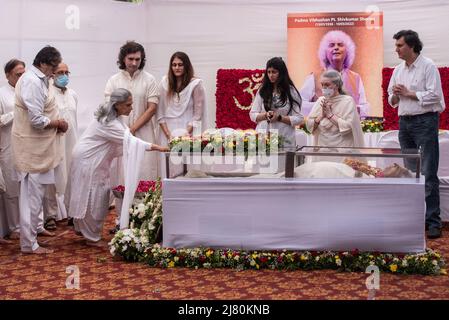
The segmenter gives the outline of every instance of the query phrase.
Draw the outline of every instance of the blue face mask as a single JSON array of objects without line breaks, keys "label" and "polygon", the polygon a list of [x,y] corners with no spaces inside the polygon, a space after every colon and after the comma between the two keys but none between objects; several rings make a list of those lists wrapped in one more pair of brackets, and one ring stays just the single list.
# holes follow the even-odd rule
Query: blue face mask
[{"label": "blue face mask", "polygon": [[56,85],[57,86],[61,88],[65,88],[68,84],[69,83],[69,79],[68,75],[62,74],[64,75],[60,75],[55,78],[54,81]]}]

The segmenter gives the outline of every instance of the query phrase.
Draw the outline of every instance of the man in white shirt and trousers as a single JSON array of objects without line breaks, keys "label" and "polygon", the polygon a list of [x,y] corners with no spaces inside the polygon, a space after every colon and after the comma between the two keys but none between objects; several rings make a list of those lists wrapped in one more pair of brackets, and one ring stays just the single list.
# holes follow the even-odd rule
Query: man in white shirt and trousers
[{"label": "man in white shirt and trousers", "polygon": [[17,82],[15,90],[15,103],[11,142],[14,166],[18,173],[21,181],[19,202],[20,210],[20,246],[23,253],[43,254],[54,252],[49,249],[40,246],[37,239],[38,227],[40,219],[39,215],[43,204],[44,196],[47,185],[55,184],[55,178],[59,173],[58,167],[62,159],[62,151],[60,141],[61,133],[67,132],[68,126],[67,122],[59,117],[59,112],[54,98],[49,93],[49,79],[54,73],[62,59],[58,49],[47,45],[37,53],[32,66]]},{"label": "man in white shirt and trousers", "polygon": [[[124,88],[128,90],[132,93],[133,101],[133,108],[126,122],[130,129],[131,134],[149,143],[156,143],[156,135],[153,118],[157,110],[157,106],[159,102],[159,95],[158,84],[154,76],[143,70],[146,62],[146,54],[143,46],[135,41],[127,41],[120,49],[117,64],[120,71],[111,77],[108,81],[105,88],[105,100],[108,101],[110,96],[113,91],[119,88]],[[159,176],[158,167],[159,156],[155,153],[146,153],[139,174],[139,180],[155,180]],[[113,187],[123,183],[123,173],[121,169],[122,158],[117,158],[111,167],[115,173],[110,175],[116,179],[111,182]],[[116,201],[119,205],[116,209],[118,215],[120,214],[120,203]],[[119,216],[116,223],[120,220]]]},{"label": "man in white shirt and trousers", "polygon": [[78,139],[77,127],[77,110],[78,98],[75,91],[68,87],[70,73],[68,65],[62,61],[55,71],[53,80],[51,80],[49,89],[50,95],[54,97],[59,111],[59,116],[65,120],[68,124],[68,129],[60,139],[62,146],[63,158],[60,164],[60,174],[55,184],[47,187],[45,196],[50,214],[46,216],[46,229],[56,229],[56,222],[68,218],[68,211],[64,202],[68,177],[69,177],[72,154],[73,149]]},{"label": "man in white shirt and trousers", "polygon": [[11,144],[11,131],[14,117],[15,95],[15,87],[18,80],[25,72],[25,63],[17,59],[12,59],[6,63],[4,70],[8,83],[4,86],[0,88],[0,165],[3,172],[3,176],[5,183],[5,193],[0,196],[0,201],[4,204],[0,204],[0,208],[4,207],[2,214],[7,226],[7,234],[11,240],[20,239],[19,191],[20,187],[12,161]]},{"label": "man in white shirt and trousers", "polygon": [[[422,149],[422,172],[425,178],[426,220],[427,237],[432,239],[441,237],[442,224],[440,214],[439,180],[437,175],[439,162],[439,143],[438,139],[439,129],[439,114],[445,109],[445,105],[439,72],[432,60],[421,55],[423,45],[417,33],[411,30],[402,30],[394,35],[396,50],[400,59],[405,60],[394,69],[388,88],[390,106],[399,108],[398,112],[399,118],[399,141],[402,149]],[[416,170],[416,164],[406,159],[405,164],[408,169]]]}]

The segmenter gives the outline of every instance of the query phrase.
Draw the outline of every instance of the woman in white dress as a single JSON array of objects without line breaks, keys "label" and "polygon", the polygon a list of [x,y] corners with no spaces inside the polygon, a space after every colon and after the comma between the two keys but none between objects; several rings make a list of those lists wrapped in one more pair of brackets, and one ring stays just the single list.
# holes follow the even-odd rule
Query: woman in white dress
[{"label": "woman in white dress", "polygon": [[[201,128],[201,123],[203,111],[205,107],[205,91],[202,80],[194,76],[194,71],[188,55],[183,52],[175,52],[170,59],[170,63],[168,73],[162,80],[159,87],[160,95],[160,99],[157,114],[157,119],[160,126],[159,137],[159,145],[165,145],[173,138],[179,136],[192,135],[195,126]],[[166,178],[166,172],[165,159],[161,159],[161,176]],[[202,133],[200,128],[197,134]]]},{"label": "woman in white dress", "polygon": [[250,111],[250,117],[252,121],[257,123],[256,131],[265,130],[278,130],[278,134],[284,137],[285,141],[284,146],[285,150],[296,150],[295,133],[295,127],[303,122],[303,117],[300,111],[302,99],[299,93],[289,76],[287,68],[281,57],[274,57],[267,62],[263,83],[257,94]]},{"label": "woman in white dress", "polygon": [[[104,220],[108,210],[111,186],[110,181],[110,166],[113,159],[122,155],[124,138],[127,125],[120,120],[122,115],[128,116],[131,111],[133,102],[131,92],[122,88],[113,91],[108,102],[100,106],[95,114],[96,119],[88,127],[73,150],[70,174],[70,185],[69,216],[74,218],[75,231],[82,234],[88,245],[105,246],[105,243],[101,242],[101,236]],[[155,144],[147,143],[147,150],[169,151],[168,149]]]},{"label": "woman in white dress", "polygon": [[[354,99],[343,90],[343,82],[339,72],[332,70],[327,70],[321,77],[321,83],[323,96],[317,100],[312,109],[306,122],[307,129],[313,134],[314,145],[328,147],[364,147],[364,138],[360,123],[360,119]],[[313,161],[321,160],[332,161],[341,161],[342,157],[333,159],[328,158],[318,159],[318,158]]]}]

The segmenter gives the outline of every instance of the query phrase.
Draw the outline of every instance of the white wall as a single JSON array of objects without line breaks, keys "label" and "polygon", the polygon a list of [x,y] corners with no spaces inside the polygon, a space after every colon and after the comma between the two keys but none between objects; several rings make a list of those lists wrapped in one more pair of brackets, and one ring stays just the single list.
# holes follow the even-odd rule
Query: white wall
[{"label": "white wall", "polygon": [[[168,59],[174,51],[185,51],[191,58],[197,75],[205,80],[208,97],[207,124],[210,128],[215,125],[215,91],[216,71],[220,68],[264,68],[266,60],[274,56],[286,57],[287,47],[286,13],[303,12],[364,11],[368,5],[377,5],[384,14],[384,66],[393,66],[399,62],[394,51],[393,34],[401,29],[411,28],[417,31],[424,43],[423,53],[434,60],[440,66],[449,66],[449,43],[446,35],[449,28],[449,0],[428,1],[422,0],[380,0],[376,1],[352,0],[333,1],[329,0],[287,0],[281,1],[269,0],[145,0],[143,4],[131,4],[106,0],[0,0],[0,65],[13,57],[24,59],[29,66],[37,52],[45,44],[54,45],[59,49],[72,71],[71,85],[78,93],[80,100],[79,114],[81,130],[85,128],[96,106],[102,101],[104,85],[108,77],[117,71],[116,62],[119,47],[127,40],[135,40],[145,45],[148,57],[146,69],[159,79],[168,71]],[[68,5],[76,5],[80,10],[80,30],[67,30],[65,23],[68,16],[65,12]],[[0,86],[7,82],[1,77]]]}]

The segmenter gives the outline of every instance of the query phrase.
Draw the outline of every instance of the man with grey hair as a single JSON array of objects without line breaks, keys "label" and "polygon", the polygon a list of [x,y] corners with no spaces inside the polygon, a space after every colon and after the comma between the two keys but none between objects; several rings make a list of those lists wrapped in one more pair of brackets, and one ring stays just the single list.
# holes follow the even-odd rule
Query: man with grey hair
[{"label": "man with grey hair", "polygon": [[62,157],[62,152],[59,139],[61,134],[68,130],[68,123],[59,117],[59,113],[53,97],[48,93],[49,79],[61,61],[61,55],[57,49],[50,46],[46,46],[38,52],[31,67],[17,82],[15,90],[15,98],[14,119],[12,128],[11,143],[15,169],[18,171],[21,182],[20,191],[20,244],[22,253],[46,254],[54,251],[39,246],[37,239],[38,227],[40,219],[39,215],[42,207],[46,186],[55,183],[55,177],[58,173],[58,167]]}]

